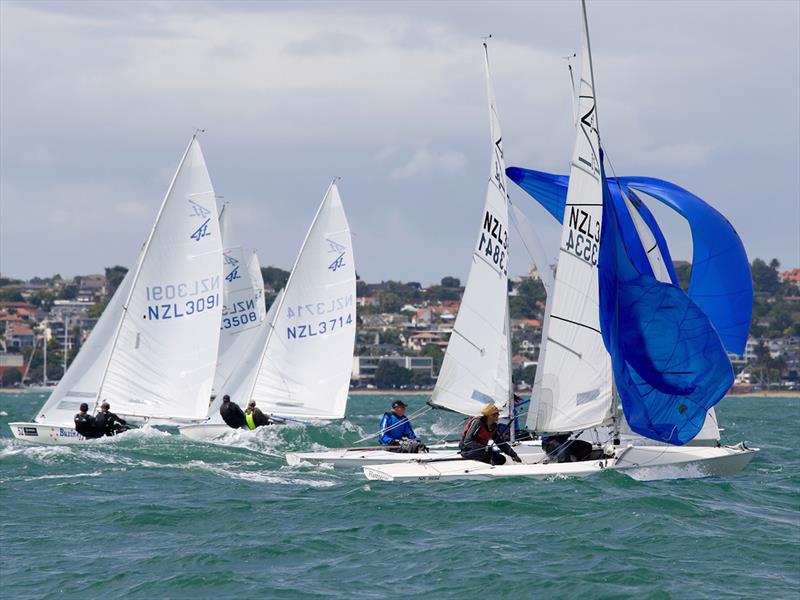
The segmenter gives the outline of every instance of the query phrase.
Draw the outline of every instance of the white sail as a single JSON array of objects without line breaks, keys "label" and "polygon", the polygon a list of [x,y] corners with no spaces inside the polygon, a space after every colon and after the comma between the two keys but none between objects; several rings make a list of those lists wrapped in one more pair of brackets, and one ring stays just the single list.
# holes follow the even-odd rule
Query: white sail
[{"label": "white sail", "polygon": [[536,268],[547,294],[550,295],[554,286],[554,278],[549,259],[543,245],[532,224],[525,214],[516,206],[512,204],[510,207],[510,214],[512,222],[520,236],[522,244],[532,263]]},{"label": "white sail", "polygon": [[492,149],[491,170],[481,224],[463,297],[431,400],[432,404],[467,415],[477,414],[484,403],[493,402],[503,411],[509,401],[511,383],[508,370],[509,345],[507,341],[506,320],[508,285],[508,200],[502,144],[502,135],[489,73],[488,52],[484,43]]},{"label": "white sail", "polygon": [[602,217],[602,185],[600,168],[599,139],[588,29],[584,6],[582,68],[579,91],[576,133],[554,289],[545,327],[546,336],[539,362],[537,414],[529,413],[528,425],[539,431],[552,432],[581,430],[611,421],[612,375],[610,360],[604,346],[600,330],[598,272],[599,246]]},{"label": "white sail", "polygon": [[193,137],[170,185],[136,269],[96,401],[108,400],[115,412],[125,415],[170,420],[197,419],[206,417],[216,363],[222,302],[222,247],[214,193],[199,143]]},{"label": "white sail", "polygon": [[86,402],[92,407],[95,403],[116,332],[123,313],[123,305],[130,291],[134,270],[129,270],[111,299],[76,357],[35,418],[35,422],[72,427],[74,415],[78,412],[81,403]]},{"label": "white sail", "polygon": [[215,399],[209,408],[208,415],[211,423],[222,423],[219,409],[224,395],[229,395],[233,401],[239,403],[244,408],[253,388],[261,360],[262,352],[266,345],[274,326],[278,307],[281,303],[284,290],[280,290],[267,312],[262,326],[258,328],[250,350],[243,355],[223,387],[218,392]]},{"label": "white sail", "polygon": [[230,208],[227,204],[220,213],[220,229],[222,233],[223,251],[223,304],[218,357],[213,392],[218,395],[226,388],[231,375],[248,354],[256,350],[255,342],[258,338],[258,330],[264,323],[266,311],[264,303],[263,284],[259,263],[256,254],[235,244],[230,223]]},{"label": "white sail", "polygon": [[312,223],[289,278],[282,297],[276,303],[276,311],[259,360],[255,378],[248,394],[235,396],[231,393],[232,400],[242,403],[252,398],[263,411],[287,417],[325,420],[343,418],[345,411],[351,375],[356,323],[355,301],[356,282],[350,230],[337,187],[332,182]]}]

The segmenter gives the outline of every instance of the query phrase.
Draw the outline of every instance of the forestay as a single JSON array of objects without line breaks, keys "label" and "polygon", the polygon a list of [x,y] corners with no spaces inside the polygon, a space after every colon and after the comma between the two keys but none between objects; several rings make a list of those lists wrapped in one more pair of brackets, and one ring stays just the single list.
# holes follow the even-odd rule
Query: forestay
[{"label": "forestay", "polygon": [[582,69],[579,91],[576,139],[571,165],[557,269],[543,347],[543,355],[540,359],[541,380],[537,414],[529,413],[528,425],[539,431],[553,432],[585,429],[611,422],[611,365],[601,337],[598,307],[598,267],[600,234],[602,225],[602,194],[598,132],[593,75],[586,17],[584,8],[583,29]]},{"label": "forestay", "polygon": [[109,400],[115,412],[126,415],[178,421],[205,418],[208,408],[216,363],[222,302],[222,247],[214,192],[199,143],[193,138],[180,164],[167,193],[136,269],[108,362],[105,376],[97,395],[97,401]]},{"label": "forestay", "polygon": [[509,356],[510,349],[507,341],[508,245],[508,201],[501,131],[489,73],[488,51],[484,43],[492,148],[491,171],[480,228],[464,293],[440,372],[431,400],[431,404],[469,415],[478,414],[483,404],[493,402],[503,411],[508,404],[510,395]]},{"label": "forestay", "polygon": [[262,351],[250,393],[232,400],[256,400],[261,410],[283,416],[323,420],[338,419],[344,417],[351,374],[356,324],[355,298],[356,294],[355,271],[350,231],[337,186],[332,182],[311,225],[291,273],[283,294],[277,304],[274,319]]},{"label": "forestay", "polygon": [[259,330],[264,323],[266,311],[264,300],[263,281],[257,256],[254,252],[245,249],[235,243],[230,221],[230,205],[225,205],[219,215],[223,246],[223,304],[218,357],[213,392],[218,395],[225,393],[231,375],[248,354],[256,350],[255,342],[258,338]]}]

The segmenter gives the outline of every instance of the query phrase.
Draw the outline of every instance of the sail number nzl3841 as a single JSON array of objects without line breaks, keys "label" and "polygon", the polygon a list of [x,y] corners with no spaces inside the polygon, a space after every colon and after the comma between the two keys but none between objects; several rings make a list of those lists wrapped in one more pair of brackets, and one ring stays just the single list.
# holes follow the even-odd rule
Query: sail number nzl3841
[{"label": "sail number nzl3841", "polygon": [[499,220],[487,210],[485,215],[477,252],[483,256],[486,261],[492,263],[505,275],[507,275],[507,266],[508,232],[501,221]]}]

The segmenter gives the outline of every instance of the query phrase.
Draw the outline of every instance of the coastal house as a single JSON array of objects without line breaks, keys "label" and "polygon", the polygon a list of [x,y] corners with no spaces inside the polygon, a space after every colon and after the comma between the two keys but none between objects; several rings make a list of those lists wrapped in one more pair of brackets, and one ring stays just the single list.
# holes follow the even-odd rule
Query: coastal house
[{"label": "coastal house", "polygon": [[20,322],[11,321],[7,323],[4,338],[6,349],[9,351],[20,351],[26,348],[32,348],[34,345],[34,333],[32,329],[26,325]]}]

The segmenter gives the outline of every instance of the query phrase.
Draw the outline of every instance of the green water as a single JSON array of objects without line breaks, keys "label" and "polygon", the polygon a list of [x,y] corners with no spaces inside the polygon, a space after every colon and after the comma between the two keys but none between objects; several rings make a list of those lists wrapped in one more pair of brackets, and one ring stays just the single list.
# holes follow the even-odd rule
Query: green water
[{"label": "green water", "polygon": [[[406,483],[367,482],[359,473],[312,467],[287,467],[281,452],[343,445],[374,429],[391,396],[357,396],[351,400],[345,422],[316,428],[297,425],[232,436],[223,444],[203,443],[151,430],[77,447],[32,446],[12,439],[6,422],[29,419],[44,400],[42,394],[0,395],[0,597],[5,598],[449,598],[699,598],[728,596],[750,598],[797,598],[800,587],[800,401],[793,399],[725,399],[717,411],[728,442],[744,439],[763,449],[741,475],[728,479],[639,482],[610,471],[585,480]],[[458,422],[455,416],[436,410],[414,423],[427,440],[441,435]],[[413,411],[423,405],[425,397],[406,398]]]}]

